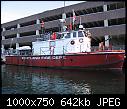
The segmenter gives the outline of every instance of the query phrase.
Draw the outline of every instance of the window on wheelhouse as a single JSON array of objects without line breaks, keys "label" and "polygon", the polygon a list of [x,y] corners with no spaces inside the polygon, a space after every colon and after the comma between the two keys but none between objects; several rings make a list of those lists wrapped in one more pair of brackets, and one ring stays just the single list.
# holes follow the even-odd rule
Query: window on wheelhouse
[{"label": "window on wheelhouse", "polygon": [[67,33],[65,36],[65,38],[70,38],[70,33]]},{"label": "window on wheelhouse", "polygon": [[78,37],[84,37],[82,31],[79,31],[78,33]]},{"label": "window on wheelhouse", "polygon": [[62,35],[57,33],[56,36],[58,37],[55,39],[61,39],[62,37]]},{"label": "window on wheelhouse", "polygon": [[64,34],[58,33],[56,33],[56,37],[58,38],[55,39],[60,39],[64,37]]},{"label": "window on wheelhouse", "polygon": [[73,32],[73,38],[76,38],[76,32]]}]

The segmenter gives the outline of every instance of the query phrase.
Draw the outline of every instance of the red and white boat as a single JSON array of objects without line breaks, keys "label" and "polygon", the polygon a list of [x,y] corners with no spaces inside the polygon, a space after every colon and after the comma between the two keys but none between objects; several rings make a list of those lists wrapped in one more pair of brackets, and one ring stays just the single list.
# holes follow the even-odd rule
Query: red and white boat
[{"label": "red and white boat", "polygon": [[[12,55],[6,56],[6,64],[22,65],[29,66],[47,67],[58,68],[56,67],[63,68],[67,68],[71,69],[72,68],[76,69],[89,68],[87,69],[95,68],[104,69],[102,68],[111,69],[121,69],[123,65],[125,55],[125,51],[115,50],[100,50],[93,52],[91,50],[91,36],[90,32],[85,30],[86,29],[81,29],[77,31],[73,31],[67,32],[69,31],[58,33],[54,33],[51,39],[49,40],[40,40],[41,38],[36,41],[37,42],[32,42],[32,50],[31,49],[30,47],[21,47],[18,49],[19,53],[18,55]],[[29,51],[31,51],[33,52],[31,54]]]}]

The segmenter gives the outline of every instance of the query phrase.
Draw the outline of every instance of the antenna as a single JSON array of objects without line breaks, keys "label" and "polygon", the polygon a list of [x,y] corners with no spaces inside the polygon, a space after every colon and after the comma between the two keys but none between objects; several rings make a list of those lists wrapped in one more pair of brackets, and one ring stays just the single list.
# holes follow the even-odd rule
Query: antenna
[{"label": "antenna", "polygon": [[62,30],[66,31],[65,30],[65,24],[66,20],[65,22],[66,17],[65,8],[65,0],[64,3],[63,11],[64,11],[62,14],[62,19],[59,19],[62,24]]},{"label": "antenna", "polygon": [[80,26],[81,24],[81,15],[80,17]]},{"label": "antenna", "polygon": [[65,0],[64,3],[63,12],[62,19],[66,19],[65,8]]},{"label": "antenna", "polygon": [[65,12],[65,0],[64,2],[64,14]]}]

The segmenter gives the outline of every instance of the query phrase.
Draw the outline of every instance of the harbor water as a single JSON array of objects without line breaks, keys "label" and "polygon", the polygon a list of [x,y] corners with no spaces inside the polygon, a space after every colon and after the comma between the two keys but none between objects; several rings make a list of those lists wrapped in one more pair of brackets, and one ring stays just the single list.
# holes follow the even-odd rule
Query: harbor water
[{"label": "harbor water", "polygon": [[83,71],[76,70],[72,70],[52,69],[45,68],[31,67],[21,66],[7,65],[1,65],[2,69],[1,73],[2,79],[2,94],[125,94],[125,73],[122,71],[115,71],[109,70],[111,71],[103,70],[81,70]]}]

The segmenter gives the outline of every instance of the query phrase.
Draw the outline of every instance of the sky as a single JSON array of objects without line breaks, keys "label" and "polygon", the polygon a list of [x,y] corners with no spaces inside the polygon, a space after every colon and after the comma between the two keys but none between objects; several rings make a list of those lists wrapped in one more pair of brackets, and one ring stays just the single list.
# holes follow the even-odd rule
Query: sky
[{"label": "sky", "polygon": [[[25,17],[35,14],[40,13],[45,11],[54,9],[59,8],[64,6],[64,1],[1,1],[1,24],[11,21]],[[85,1],[65,1],[65,6],[69,6],[70,5],[80,3]]]}]

